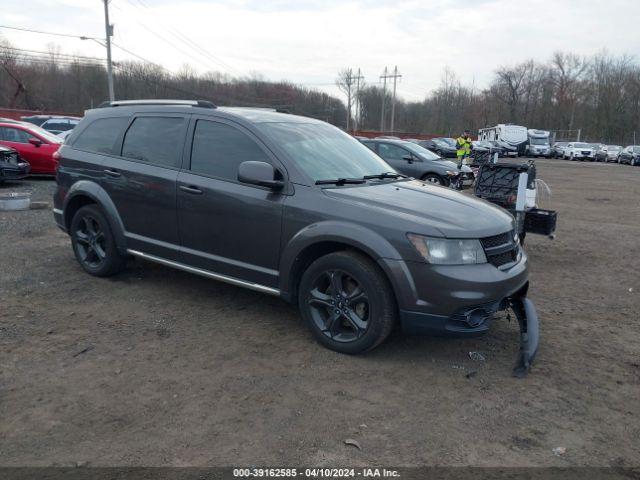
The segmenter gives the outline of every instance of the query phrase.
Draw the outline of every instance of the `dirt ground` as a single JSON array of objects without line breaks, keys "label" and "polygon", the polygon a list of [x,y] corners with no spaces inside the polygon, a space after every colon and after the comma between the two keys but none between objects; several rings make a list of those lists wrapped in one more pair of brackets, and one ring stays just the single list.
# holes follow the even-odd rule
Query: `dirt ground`
[{"label": "dirt ground", "polygon": [[[68,238],[55,227],[50,209],[0,213],[0,466],[98,465],[245,466],[253,465],[360,466],[472,465],[493,466],[640,466],[640,168],[618,165],[539,160],[537,174],[551,186],[554,197],[545,205],[560,212],[556,240],[530,235],[526,245],[532,266],[530,294],[541,317],[541,343],[537,361],[529,377],[521,381],[510,376],[518,345],[516,322],[497,321],[488,336],[469,340],[410,337],[398,333],[370,354],[354,357],[337,354],[319,346],[301,322],[295,309],[278,299],[142,261],[132,262],[125,273],[107,280],[85,275],[74,259]],[[52,200],[53,180],[30,180],[0,187],[0,191],[32,191],[34,200]],[[486,361],[472,361],[468,352],[481,352]],[[349,438],[358,441],[360,449],[343,442]],[[563,456],[552,453],[555,447],[567,448]]]}]

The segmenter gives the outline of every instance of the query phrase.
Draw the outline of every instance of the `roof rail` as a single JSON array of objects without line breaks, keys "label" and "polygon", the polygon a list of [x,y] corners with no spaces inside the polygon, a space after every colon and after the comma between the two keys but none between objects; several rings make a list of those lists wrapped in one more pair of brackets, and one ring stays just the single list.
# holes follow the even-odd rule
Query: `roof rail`
[{"label": "roof rail", "polygon": [[218,108],[212,102],[204,100],[181,100],[159,99],[144,99],[142,100],[129,100],[111,101],[113,102],[106,101],[100,104],[98,108],[125,106],[134,106],[139,105],[144,106],[163,105],[189,106],[207,108]]}]

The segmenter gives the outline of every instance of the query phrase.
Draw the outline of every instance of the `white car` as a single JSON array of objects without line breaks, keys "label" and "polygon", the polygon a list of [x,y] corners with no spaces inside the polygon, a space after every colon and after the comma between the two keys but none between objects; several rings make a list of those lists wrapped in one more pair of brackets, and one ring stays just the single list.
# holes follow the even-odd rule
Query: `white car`
[{"label": "white car", "polygon": [[595,160],[595,151],[593,145],[588,143],[580,142],[571,142],[564,148],[563,155],[563,159],[576,160]]}]

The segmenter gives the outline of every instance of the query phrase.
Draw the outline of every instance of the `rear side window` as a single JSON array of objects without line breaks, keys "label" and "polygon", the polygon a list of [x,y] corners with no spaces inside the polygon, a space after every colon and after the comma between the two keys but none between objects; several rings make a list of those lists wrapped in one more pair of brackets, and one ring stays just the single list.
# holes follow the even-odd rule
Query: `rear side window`
[{"label": "rear side window", "polygon": [[198,120],[194,134],[191,158],[191,172],[198,173],[230,180],[237,181],[238,166],[245,161],[261,161],[271,163],[269,158],[255,141],[238,129],[225,124],[210,121]]},{"label": "rear side window", "polygon": [[139,161],[146,162],[167,167],[179,167],[183,142],[182,134],[184,119],[180,117],[137,117],[127,132],[123,143],[122,156]]},{"label": "rear side window", "polygon": [[0,127],[0,140],[11,142],[20,143],[24,143],[26,144],[31,136],[29,133],[20,129],[8,127]]},{"label": "rear side window", "polygon": [[109,118],[97,119],[81,132],[74,142],[72,147],[82,150],[99,153],[112,154],[119,154],[119,145],[116,144],[120,134],[128,122],[128,117],[115,117]]}]

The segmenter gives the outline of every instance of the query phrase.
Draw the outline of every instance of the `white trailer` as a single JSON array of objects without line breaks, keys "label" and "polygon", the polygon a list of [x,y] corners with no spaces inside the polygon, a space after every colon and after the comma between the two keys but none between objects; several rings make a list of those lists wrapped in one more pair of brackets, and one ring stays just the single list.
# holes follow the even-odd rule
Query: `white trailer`
[{"label": "white trailer", "polygon": [[526,155],[534,157],[543,156],[549,158],[551,155],[550,136],[550,132],[548,131],[533,129],[528,129],[528,143],[526,147]]},{"label": "white trailer", "polygon": [[510,124],[499,124],[495,126],[478,130],[478,139],[486,141],[495,141],[507,150],[507,154],[516,155],[524,155],[528,139],[528,135],[527,128],[522,126]]}]

